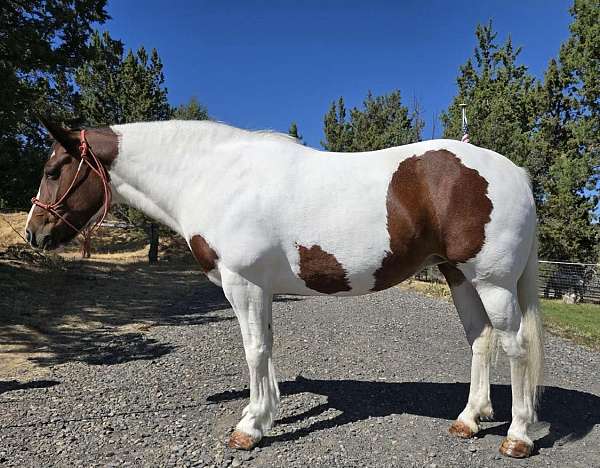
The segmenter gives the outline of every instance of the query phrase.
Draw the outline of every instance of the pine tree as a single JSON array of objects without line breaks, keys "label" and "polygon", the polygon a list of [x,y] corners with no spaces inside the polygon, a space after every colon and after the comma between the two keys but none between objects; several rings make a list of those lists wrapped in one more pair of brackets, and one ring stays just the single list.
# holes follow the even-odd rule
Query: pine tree
[{"label": "pine tree", "polygon": [[600,172],[600,3],[596,0],[576,0],[570,10],[573,17],[569,38],[561,47],[558,61],[552,59],[538,91],[540,112],[538,128],[534,140],[534,154],[540,167],[545,168],[542,189],[542,202],[539,209],[541,249],[542,257],[559,260],[599,261],[600,230],[594,209],[598,207],[598,180]]},{"label": "pine tree", "polygon": [[401,103],[400,92],[396,90],[387,95],[375,96],[369,91],[366,98],[363,102],[362,108],[352,108],[348,120],[343,98],[333,103],[324,118],[324,126],[325,140],[321,142],[325,149],[331,151],[346,152],[369,151],[402,145],[420,140],[423,125],[418,104],[415,100],[415,109],[409,115],[409,109]]},{"label": "pine tree", "polygon": [[593,189],[598,179],[599,126],[598,121],[598,77],[600,73],[598,56],[600,23],[598,0],[576,0],[571,10],[574,18],[571,28],[571,36],[561,48],[558,60],[551,60],[542,82],[536,82],[523,65],[516,64],[520,49],[515,49],[510,38],[500,47],[496,42],[496,35],[491,24],[477,26],[476,35],[478,43],[473,55],[460,69],[457,95],[442,117],[445,137],[458,139],[461,135],[460,103],[466,103],[469,117],[469,132],[472,143],[495,150],[528,169],[537,206],[539,222],[540,256],[547,259],[593,261],[598,258],[599,229],[594,220],[594,208],[598,199],[583,189]]},{"label": "pine tree", "polygon": [[[85,119],[85,124],[93,126],[145,121],[167,120],[172,116],[172,110],[167,101],[167,90],[164,86],[163,66],[157,52],[154,48],[149,56],[143,47],[134,52],[130,50],[125,56],[122,43],[111,38],[108,33],[100,34],[96,31],[91,38],[92,58],[76,71],[76,81],[80,91],[78,111]],[[158,260],[158,225],[133,208],[127,207],[118,207],[112,210],[116,215],[133,223],[145,225],[148,229],[150,241],[149,259],[152,264]]]},{"label": "pine tree", "polygon": [[210,118],[206,107],[199,103],[198,99],[196,97],[192,97],[187,104],[182,104],[177,107],[173,107],[171,111],[171,118],[178,120],[209,120]]},{"label": "pine tree", "polygon": [[529,138],[535,123],[535,80],[528,72],[526,66],[516,64],[521,48],[515,49],[510,36],[501,47],[496,43],[497,34],[493,30],[491,20],[487,25],[478,25],[476,31],[477,45],[472,56],[460,69],[460,73],[457,79],[458,92],[446,112],[442,113],[441,118],[444,128],[444,137],[449,138],[460,139],[462,135],[461,111],[460,104],[466,103],[469,120],[469,131],[471,143],[494,150],[508,157],[516,163],[528,167],[530,149]]},{"label": "pine tree", "polygon": [[288,134],[300,142],[300,143],[305,144],[303,138],[303,137],[299,132],[296,122],[292,122],[288,131]]},{"label": "pine tree", "polygon": [[72,73],[75,67],[86,60],[88,56],[87,40],[91,31],[91,23],[103,23],[108,17],[105,8],[106,0],[82,0],[75,2],[71,0],[31,0],[25,1],[3,0],[0,9],[0,207],[27,208],[32,195],[36,192],[43,163],[47,157],[48,147],[45,133],[34,115],[51,112],[53,116],[65,121],[71,119],[73,109],[71,105],[73,98]]},{"label": "pine tree", "polygon": [[325,140],[321,141],[321,144],[326,150],[336,152],[349,151],[351,144],[350,124],[346,120],[346,110],[343,97],[340,97],[337,102],[332,102],[331,107],[324,117],[324,128]]}]

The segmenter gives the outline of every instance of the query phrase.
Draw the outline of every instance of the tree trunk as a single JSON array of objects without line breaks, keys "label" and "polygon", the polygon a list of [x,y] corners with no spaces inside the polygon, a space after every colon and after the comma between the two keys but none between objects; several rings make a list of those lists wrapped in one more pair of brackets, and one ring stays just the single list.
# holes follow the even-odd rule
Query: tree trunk
[{"label": "tree trunk", "polygon": [[149,236],[150,243],[150,247],[148,257],[150,264],[154,264],[158,262],[159,233],[159,226],[155,223],[150,223]]}]

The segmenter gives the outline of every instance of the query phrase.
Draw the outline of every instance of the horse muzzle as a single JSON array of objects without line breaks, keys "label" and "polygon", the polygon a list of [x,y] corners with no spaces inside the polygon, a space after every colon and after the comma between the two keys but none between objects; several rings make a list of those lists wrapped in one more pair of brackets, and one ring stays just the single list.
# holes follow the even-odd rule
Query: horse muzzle
[{"label": "horse muzzle", "polygon": [[29,244],[34,248],[38,248],[44,250],[51,250],[56,248],[58,244],[54,239],[51,230],[46,227],[41,228],[43,229],[36,230],[26,229],[26,239]]}]

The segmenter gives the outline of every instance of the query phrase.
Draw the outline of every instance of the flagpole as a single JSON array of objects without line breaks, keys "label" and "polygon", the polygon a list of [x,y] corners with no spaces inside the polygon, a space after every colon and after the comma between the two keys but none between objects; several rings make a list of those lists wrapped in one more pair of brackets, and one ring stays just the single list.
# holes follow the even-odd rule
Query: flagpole
[{"label": "flagpole", "polygon": [[465,103],[458,104],[462,111],[462,129],[463,135],[461,139],[462,142],[469,143],[470,141],[469,135],[468,132],[468,124],[466,112],[466,108],[467,104],[466,103]]}]

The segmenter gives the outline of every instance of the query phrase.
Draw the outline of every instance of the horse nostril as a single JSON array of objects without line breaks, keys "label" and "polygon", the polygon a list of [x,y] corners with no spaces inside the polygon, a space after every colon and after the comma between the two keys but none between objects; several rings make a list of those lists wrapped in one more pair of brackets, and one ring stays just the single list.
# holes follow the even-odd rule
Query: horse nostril
[{"label": "horse nostril", "polygon": [[32,234],[30,230],[28,229],[27,228],[25,232],[26,234],[26,241],[29,243],[31,243],[32,239]]},{"label": "horse nostril", "polygon": [[39,241],[40,247],[43,249],[45,249],[49,247],[51,243],[51,237],[49,234],[45,234]]},{"label": "horse nostril", "polygon": [[35,233],[31,232],[32,231],[27,231],[28,239],[29,242],[32,247],[38,247],[38,246]]}]

